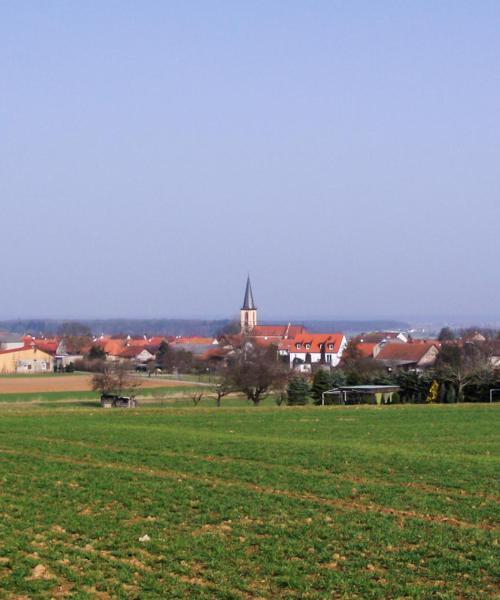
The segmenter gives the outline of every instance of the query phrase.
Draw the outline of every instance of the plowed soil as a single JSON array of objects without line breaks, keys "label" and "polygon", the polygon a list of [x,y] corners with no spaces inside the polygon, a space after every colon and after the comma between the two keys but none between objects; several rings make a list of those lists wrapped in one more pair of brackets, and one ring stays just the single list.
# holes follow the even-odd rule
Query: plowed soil
[{"label": "plowed soil", "polygon": [[[92,375],[83,375],[39,376],[29,377],[0,377],[0,394],[5,393],[26,393],[49,392],[65,392],[86,391],[91,390],[91,383]],[[192,384],[163,379],[147,378],[143,378],[143,387],[148,388],[164,387],[188,385]]]}]

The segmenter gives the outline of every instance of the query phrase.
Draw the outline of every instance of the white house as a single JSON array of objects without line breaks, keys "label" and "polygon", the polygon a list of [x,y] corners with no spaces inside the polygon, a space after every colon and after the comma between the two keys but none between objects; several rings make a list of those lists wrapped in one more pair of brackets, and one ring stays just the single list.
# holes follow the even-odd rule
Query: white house
[{"label": "white house", "polygon": [[278,346],[279,355],[288,357],[289,363],[291,367],[304,371],[310,371],[313,363],[321,363],[333,367],[338,366],[343,352],[347,345],[347,339],[343,334],[339,333],[330,334],[324,333],[306,333],[284,340]]}]

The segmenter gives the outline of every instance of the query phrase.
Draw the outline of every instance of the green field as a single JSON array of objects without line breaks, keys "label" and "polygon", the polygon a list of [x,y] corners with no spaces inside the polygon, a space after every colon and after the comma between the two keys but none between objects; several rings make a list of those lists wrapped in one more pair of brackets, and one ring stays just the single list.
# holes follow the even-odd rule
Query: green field
[{"label": "green field", "polygon": [[277,598],[494,598],[499,592],[500,409],[498,405],[295,408],[142,408],[136,411],[89,408],[23,408],[7,403],[0,409],[0,598],[215,598],[238,599]]}]

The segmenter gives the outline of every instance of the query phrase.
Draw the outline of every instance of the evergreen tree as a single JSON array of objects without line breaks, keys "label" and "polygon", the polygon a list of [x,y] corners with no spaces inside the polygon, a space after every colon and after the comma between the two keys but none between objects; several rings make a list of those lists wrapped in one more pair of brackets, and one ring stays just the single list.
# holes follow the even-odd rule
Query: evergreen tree
[{"label": "evergreen tree", "polygon": [[324,369],[319,369],[314,376],[313,380],[312,391],[312,396],[314,399],[316,404],[321,404],[322,400],[322,393],[332,389],[331,380],[330,374]]},{"label": "evergreen tree", "polygon": [[156,356],[158,362],[161,363],[164,357],[168,354],[169,348],[169,347],[168,343],[164,340],[162,340],[159,346],[157,351]]},{"label": "evergreen tree", "polygon": [[450,327],[444,326],[440,331],[438,338],[439,341],[451,341],[455,339],[456,337],[454,332]]},{"label": "evergreen tree", "polygon": [[304,405],[308,403],[309,399],[310,387],[308,382],[304,379],[300,377],[295,377],[288,383],[287,394],[287,405]]},{"label": "evergreen tree", "polygon": [[333,369],[330,375],[330,389],[341,386],[345,386],[347,378],[344,372],[340,369]]},{"label": "evergreen tree", "polygon": [[106,354],[103,348],[102,348],[98,345],[92,345],[89,351],[87,356],[89,360],[105,360],[106,358]]}]

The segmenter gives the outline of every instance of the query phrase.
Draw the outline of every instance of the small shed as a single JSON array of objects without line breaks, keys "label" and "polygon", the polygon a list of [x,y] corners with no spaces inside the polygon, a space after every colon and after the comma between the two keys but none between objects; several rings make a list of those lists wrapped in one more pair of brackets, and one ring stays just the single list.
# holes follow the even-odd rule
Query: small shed
[{"label": "small shed", "polygon": [[137,402],[134,397],[121,396],[109,394],[103,394],[101,397],[101,406],[104,408],[133,408],[137,407]]}]

